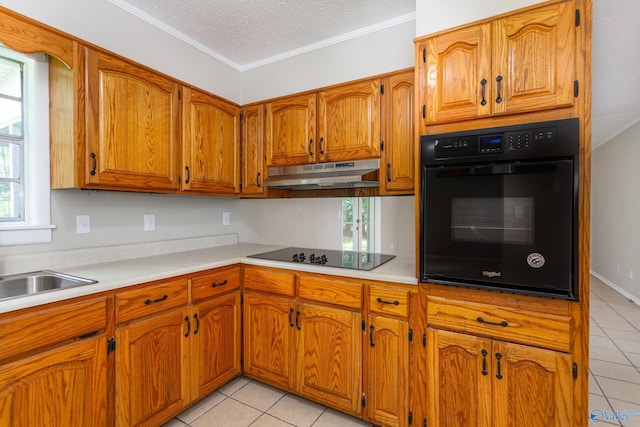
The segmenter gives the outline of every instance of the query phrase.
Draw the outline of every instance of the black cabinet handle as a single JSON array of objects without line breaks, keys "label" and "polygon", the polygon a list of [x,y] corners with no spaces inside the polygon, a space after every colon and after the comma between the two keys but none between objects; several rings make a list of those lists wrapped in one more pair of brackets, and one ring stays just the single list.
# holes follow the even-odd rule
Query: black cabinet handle
[{"label": "black cabinet handle", "polygon": [[378,297],[376,301],[379,303],[383,304],[394,305],[396,306],[400,304],[400,302],[396,300],[392,301],[393,302],[383,300],[382,298]]},{"label": "black cabinet handle", "polygon": [[302,312],[298,311],[296,313],[295,323],[298,330],[302,329],[301,328],[300,323],[299,325],[299,320],[301,313]]},{"label": "black cabinet handle", "polygon": [[195,313],[194,316],[193,316],[196,323],[196,326],[193,332],[194,334],[194,335],[198,333],[199,329],[199,318],[197,313]]},{"label": "black cabinet handle", "polygon": [[391,168],[392,164],[390,162],[388,163],[387,164],[387,182],[392,182],[391,172]]},{"label": "black cabinet handle", "polygon": [[482,99],[480,104],[483,106],[484,106],[488,103],[487,102],[485,98],[485,92],[487,80],[486,79],[482,79],[481,82],[481,97]]},{"label": "black cabinet handle", "polygon": [[486,369],[486,357],[488,353],[484,348],[481,352],[483,358],[482,363],[482,369],[481,374],[485,377],[488,373]]},{"label": "black cabinet handle", "polygon": [[188,337],[189,336],[191,327],[190,320],[189,316],[185,316],[184,320],[186,321],[187,325],[187,331],[184,335],[184,337]]},{"label": "black cabinet handle", "polygon": [[503,378],[503,377],[501,373],[501,363],[500,361],[502,357],[501,353],[497,353],[495,354],[497,361],[497,371],[496,378],[500,380]]},{"label": "black cabinet handle", "polygon": [[91,152],[90,155],[89,155],[92,160],[92,170],[89,172],[92,176],[96,174],[97,162],[95,153]]},{"label": "black cabinet handle", "polygon": [[186,175],[185,184],[188,184],[190,180],[190,170],[188,166],[185,166]]},{"label": "black cabinet handle", "polygon": [[227,284],[229,282],[226,279],[220,283],[213,282],[211,286],[213,288],[220,286],[223,286]]},{"label": "black cabinet handle", "polygon": [[509,326],[508,325],[508,322],[504,321],[498,322],[494,322],[485,320],[481,317],[479,317],[475,320],[480,323],[484,323],[490,325],[505,327]]},{"label": "black cabinet handle", "polygon": [[165,300],[169,298],[168,297],[167,295],[163,295],[162,297],[155,300],[151,300],[149,299],[145,300],[144,304],[147,305],[154,303],[160,302]]},{"label": "black cabinet handle", "polygon": [[370,325],[370,343],[370,347],[375,347],[375,343],[373,338],[374,330],[375,329],[374,325]]},{"label": "black cabinet handle", "polygon": [[319,147],[320,151],[320,154],[324,154],[323,143],[324,140],[322,136],[320,139]]},{"label": "black cabinet handle", "polygon": [[261,187],[261,183],[260,178],[261,178],[261,174],[262,173],[258,172],[256,178],[256,185],[259,187]]},{"label": "black cabinet handle", "polygon": [[502,76],[498,76],[496,77],[497,87],[497,96],[496,101],[497,103],[501,103],[503,99],[502,100],[501,93],[501,83],[503,79],[503,77]]},{"label": "black cabinet handle", "polygon": [[294,309],[292,308],[290,308],[289,313],[289,321],[290,327],[293,327],[294,325],[293,321],[292,316],[294,312]]},{"label": "black cabinet handle", "polygon": [[312,146],[313,144],[313,139],[310,139],[308,148],[309,156],[313,156]]}]

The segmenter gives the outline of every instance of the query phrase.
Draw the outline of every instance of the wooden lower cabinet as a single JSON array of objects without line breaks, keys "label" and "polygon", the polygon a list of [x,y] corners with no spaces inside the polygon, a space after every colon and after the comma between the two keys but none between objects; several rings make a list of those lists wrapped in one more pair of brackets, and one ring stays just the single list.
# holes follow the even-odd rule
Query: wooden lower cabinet
[{"label": "wooden lower cabinet", "polygon": [[460,333],[432,329],[428,329],[427,335],[428,363],[428,425],[432,427],[474,426],[481,427],[487,426],[504,427],[513,426],[523,427],[553,426],[560,427],[572,425],[573,385],[571,356],[565,353],[517,344],[507,343]]},{"label": "wooden lower cabinet", "polygon": [[368,339],[365,347],[368,366],[365,371],[367,376],[365,383],[367,384],[366,415],[368,420],[379,425],[390,426],[409,426],[409,325],[407,321],[378,315],[370,315],[367,328]]},{"label": "wooden lower cabinet", "polygon": [[107,388],[106,377],[107,346],[104,334],[56,348],[0,366],[0,425],[18,427],[45,426],[63,426],[78,427],[106,425]]},{"label": "wooden lower cabinet", "polygon": [[190,399],[189,390],[189,381],[191,332],[189,308],[180,308],[120,327],[116,331],[116,425],[121,426],[154,426],[162,423],[188,405]]}]

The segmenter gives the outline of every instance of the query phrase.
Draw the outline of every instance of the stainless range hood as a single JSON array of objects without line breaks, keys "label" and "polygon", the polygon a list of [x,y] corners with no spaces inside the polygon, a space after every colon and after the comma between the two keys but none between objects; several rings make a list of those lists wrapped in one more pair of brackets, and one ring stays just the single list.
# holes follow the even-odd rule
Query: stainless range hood
[{"label": "stainless range hood", "polygon": [[302,190],[315,189],[336,188],[374,187],[379,186],[378,178],[379,158],[346,162],[324,163],[276,167],[269,167],[269,175],[264,185],[268,187],[285,189]]}]

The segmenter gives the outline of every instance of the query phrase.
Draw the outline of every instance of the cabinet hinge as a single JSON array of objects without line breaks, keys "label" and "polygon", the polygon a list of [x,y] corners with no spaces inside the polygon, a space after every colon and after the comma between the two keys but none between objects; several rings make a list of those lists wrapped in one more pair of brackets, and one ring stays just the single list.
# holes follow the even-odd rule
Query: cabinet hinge
[{"label": "cabinet hinge", "polygon": [[178,100],[182,99],[181,98],[181,92],[182,91],[178,90]]},{"label": "cabinet hinge", "polygon": [[242,121],[244,116],[244,114],[242,113],[240,113],[240,121]]},{"label": "cabinet hinge", "polygon": [[409,329],[408,334],[408,341],[411,342],[413,341],[413,330],[411,329]]},{"label": "cabinet hinge", "polygon": [[366,332],[366,321],[363,319],[361,322],[361,328],[363,332]]},{"label": "cabinet hinge", "polygon": [[244,295],[241,295],[241,302],[240,300],[241,304],[244,304]]},{"label": "cabinet hinge", "polygon": [[384,85],[383,83],[380,87],[380,91],[381,95],[384,95]]},{"label": "cabinet hinge", "polygon": [[423,48],[423,63],[426,63],[426,48]]},{"label": "cabinet hinge", "polygon": [[422,118],[425,119],[426,119],[426,105],[427,104],[423,105],[422,110]]},{"label": "cabinet hinge", "polygon": [[578,367],[577,363],[574,362],[573,365],[573,378],[576,379],[577,379],[578,375]]},{"label": "cabinet hinge", "polygon": [[366,408],[366,396],[363,392],[361,399],[361,404],[362,408]]},{"label": "cabinet hinge", "polygon": [[380,143],[380,151],[384,151],[384,141],[383,139]]},{"label": "cabinet hinge", "polygon": [[574,97],[576,97],[577,98],[579,94],[579,82],[580,81],[576,80],[574,82]]},{"label": "cabinet hinge", "polygon": [[427,335],[428,334],[424,333],[422,339],[423,348],[424,347],[428,346],[427,345]]},{"label": "cabinet hinge", "polygon": [[423,420],[423,427],[427,427],[427,420],[425,417]]},{"label": "cabinet hinge", "polygon": [[411,425],[413,420],[413,415],[411,411],[408,414],[408,424]]},{"label": "cabinet hinge", "polygon": [[576,9],[575,14],[575,26],[578,27],[579,27],[581,22],[580,11],[579,9]]},{"label": "cabinet hinge", "polygon": [[112,337],[107,340],[107,354],[110,354],[116,350],[116,341],[114,337]]}]

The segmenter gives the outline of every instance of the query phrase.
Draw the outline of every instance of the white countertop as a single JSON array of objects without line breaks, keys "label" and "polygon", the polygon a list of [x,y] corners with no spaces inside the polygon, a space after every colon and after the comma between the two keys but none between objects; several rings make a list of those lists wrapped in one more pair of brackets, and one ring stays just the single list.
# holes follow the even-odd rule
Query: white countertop
[{"label": "white countertop", "polygon": [[239,263],[257,265],[370,280],[416,285],[414,257],[398,256],[373,270],[367,271],[265,260],[247,257],[250,255],[282,248],[282,246],[244,243],[228,245],[110,262],[60,269],[56,271],[99,281],[95,284],[55,290],[17,297],[0,301],[0,313],[6,312],[111,290],[148,282]]}]

